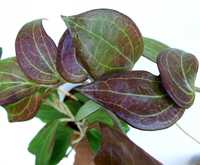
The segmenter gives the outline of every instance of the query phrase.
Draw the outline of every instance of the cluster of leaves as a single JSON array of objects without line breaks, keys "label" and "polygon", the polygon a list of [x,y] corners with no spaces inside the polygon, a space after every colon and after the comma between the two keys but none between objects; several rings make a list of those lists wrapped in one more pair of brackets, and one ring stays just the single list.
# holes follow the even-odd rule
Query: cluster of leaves
[{"label": "cluster of leaves", "polygon": [[[107,9],[97,9],[69,17],[61,16],[68,28],[64,33],[57,47],[54,42],[47,34],[44,29],[42,24],[42,20],[35,20],[24,25],[18,34],[16,40],[16,57],[0,60],[0,103],[7,111],[10,122],[24,121],[28,120],[36,116],[46,123],[45,127],[41,129],[29,145],[29,151],[36,156],[36,165],[55,165],[66,156],[71,147],[77,151],[75,165],[93,164],[100,165],[145,164],[154,165],[161,164],[132,142],[128,138],[125,134],[129,129],[127,123],[131,126],[139,129],[148,131],[164,129],[169,127],[175,123],[183,114],[185,110],[193,104],[195,96],[195,81],[198,68],[198,62],[195,56],[181,50],[175,49],[152,39],[147,38],[143,38],[135,23],[128,17],[123,14],[113,10]],[[133,66],[142,55],[157,63],[160,73],[159,77],[146,71],[140,71],[132,70]],[[59,99],[58,93],[60,86],[67,83],[82,83],[71,91],[64,91],[66,96],[64,100]],[[81,160],[85,157],[86,160]]]}]

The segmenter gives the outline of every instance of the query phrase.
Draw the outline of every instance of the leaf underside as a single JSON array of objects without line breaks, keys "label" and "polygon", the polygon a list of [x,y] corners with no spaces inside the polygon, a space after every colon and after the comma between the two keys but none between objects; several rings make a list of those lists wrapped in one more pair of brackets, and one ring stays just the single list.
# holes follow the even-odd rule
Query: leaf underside
[{"label": "leaf underside", "polygon": [[16,50],[16,54],[17,60],[24,73],[31,79],[39,83],[46,84],[55,84],[59,82],[59,79],[57,75],[56,68],[56,64],[57,48],[55,44],[52,39],[48,36],[44,29],[42,24],[42,20],[36,20],[31,22],[24,25],[18,34],[16,40],[15,46]]},{"label": "leaf underside", "polygon": [[104,125],[101,125],[101,132],[103,137],[102,140],[102,144],[101,149],[97,154],[95,157],[95,165],[148,165],[161,165],[161,163],[152,157],[147,153],[135,144],[129,140],[126,136],[117,130],[108,127]]},{"label": "leaf underside", "polygon": [[75,83],[79,83],[85,81],[87,78],[87,76],[85,72],[81,66],[78,62],[76,56],[76,51],[73,45],[72,38],[72,37],[69,30],[66,30],[61,39],[59,43],[58,50],[57,62],[56,63],[57,69],[58,71],[67,82]]},{"label": "leaf underside", "polygon": [[123,14],[113,10],[107,9],[98,9],[90,11],[77,15],[69,17],[62,17],[72,34],[75,47],[77,51],[77,58],[87,71],[94,79],[98,78],[104,74],[108,72],[113,72],[123,70],[131,70],[135,63],[143,53],[143,40],[138,28],[132,20]]},{"label": "leaf underside", "polygon": [[163,51],[159,54],[157,61],[158,66],[160,73],[160,75],[162,80],[162,84],[165,89],[170,96],[179,106],[184,108],[188,108],[193,104],[195,96],[195,83],[196,77],[198,70],[198,61],[194,55],[185,52],[177,49],[173,49],[171,48]]},{"label": "leaf underside", "polygon": [[85,86],[81,86],[75,89],[77,90],[91,99],[97,102],[106,108],[114,113],[119,117],[128,123],[132,126],[139,129],[146,130],[156,130],[163,129],[169,127],[175,123],[183,114],[184,110],[176,105],[167,94],[161,86],[160,78],[151,74],[151,73],[143,71],[128,71],[130,72],[125,72],[109,74],[104,76],[99,80]]}]

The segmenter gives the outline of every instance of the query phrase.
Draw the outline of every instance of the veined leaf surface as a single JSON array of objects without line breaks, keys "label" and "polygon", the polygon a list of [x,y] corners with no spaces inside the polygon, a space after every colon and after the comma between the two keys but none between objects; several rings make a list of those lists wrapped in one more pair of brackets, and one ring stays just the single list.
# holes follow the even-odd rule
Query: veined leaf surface
[{"label": "veined leaf surface", "polygon": [[128,139],[125,135],[120,132],[105,125],[101,125],[102,139],[102,144],[101,149],[97,154],[95,158],[95,165],[148,165],[161,165],[161,163],[152,157],[142,149]]},{"label": "veined leaf surface", "polygon": [[77,51],[77,57],[81,63],[90,75],[94,78],[98,78],[104,74],[108,72],[114,72],[122,70],[131,70],[135,63],[143,53],[143,40],[140,32],[135,23],[128,17],[116,11],[108,9],[98,9],[90,11],[69,17],[62,17],[68,27],[72,33],[74,45]]},{"label": "veined leaf surface", "polygon": [[42,20],[36,20],[29,23],[25,24],[17,35],[15,47],[16,47],[16,54],[17,60],[24,73],[31,79],[39,83],[46,84],[53,84],[58,83],[59,79],[56,70],[56,64],[57,48],[55,44],[52,39],[48,36],[44,29],[42,25]]},{"label": "veined leaf surface", "polygon": [[158,58],[157,62],[161,77],[162,81],[162,84],[167,92],[170,96],[179,106],[184,108],[188,108],[193,104],[195,96],[195,82],[198,69],[198,61],[194,55],[185,52],[177,49],[171,49],[173,48],[162,51],[158,57]]},{"label": "veined leaf surface", "polygon": [[128,123],[132,126],[144,130],[155,130],[167,128],[173,124],[181,117],[184,112],[184,110],[176,105],[161,86],[160,78],[151,74],[151,73],[143,71],[131,71],[127,72],[123,72],[110,74],[104,76],[100,79],[88,85],[78,87],[77,90],[91,99],[97,102],[106,108],[114,113],[119,117]]},{"label": "veined leaf surface", "polygon": [[0,60],[0,101],[0,105],[5,105],[16,102],[17,101],[26,96],[28,96],[32,94],[36,89],[36,85],[35,87],[34,83],[30,82],[23,73],[17,63],[15,58],[7,58],[9,59]]},{"label": "veined leaf surface", "polygon": [[39,109],[41,101],[41,97],[40,95],[36,93],[36,94],[26,97],[16,102],[17,103],[10,104],[7,106],[5,106],[6,111],[7,110],[9,121],[12,122],[25,121],[31,119],[35,116]]},{"label": "veined leaf surface", "polygon": [[56,62],[57,69],[58,71],[65,80],[72,83],[78,83],[82,82],[87,79],[87,76],[85,72],[81,66],[78,62],[76,56],[76,51],[73,45],[72,38],[72,37],[69,30],[66,30],[61,39],[59,43],[58,49],[57,64]]}]

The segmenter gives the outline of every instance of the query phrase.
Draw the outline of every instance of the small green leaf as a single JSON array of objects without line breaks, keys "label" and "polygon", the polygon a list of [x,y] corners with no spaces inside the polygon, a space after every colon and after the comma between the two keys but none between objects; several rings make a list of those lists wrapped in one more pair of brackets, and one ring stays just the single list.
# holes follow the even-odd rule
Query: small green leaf
[{"label": "small green leaf", "polygon": [[100,130],[99,132],[96,128],[92,128],[88,130],[86,134],[87,135],[87,139],[90,145],[92,150],[96,153],[100,150],[101,146],[101,137],[102,139],[101,135]]},{"label": "small green leaf", "polygon": [[90,100],[90,99],[78,92],[75,92],[73,95],[80,101],[84,103]]},{"label": "small green leaf", "polygon": [[47,124],[36,136],[32,141],[30,144],[28,149],[31,153],[36,155],[36,165],[55,165],[64,157],[67,150],[70,144],[71,137],[72,131],[70,128],[66,127],[66,125],[65,123],[61,123],[57,120]]},{"label": "small green leaf", "polygon": [[37,117],[41,120],[46,123],[53,121],[57,119],[66,117],[64,114],[59,112],[54,108],[44,103],[40,106],[40,108],[37,114]]},{"label": "small green leaf", "polygon": [[86,102],[79,110],[75,118],[76,118],[77,121],[79,121],[85,118],[91,114],[95,112],[101,108],[101,106],[93,101],[89,100],[91,101]]},{"label": "small green leaf", "polygon": [[86,122],[89,124],[100,123],[98,122],[106,124],[112,127],[114,124],[112,119],[107,113],[107,111],[106,113],[102,107],[101,109],[100,109],[97,111],[91,114],[86,118]]},{"label": "small green leaf", "polygon": [[166,49],[170,47],[158,41],[153,39],[144,37],[143,39],[144,41],[144,52],[143,56],[154,62],[156,62],[157,58],[157,57],[161,51],[164,51],[162,50]]},{"label": "small green leaf", "polygon": [[143,52],[143,40],[140,32],[138,28],[134,22],[128,17],[121,13],[114,10],[108,9],[98,9],[85,12],[75,16],[67,17],[63,16],[62,18],[71,32],[73,37],[74,45],[77,51],[77,58],[89,74],[95,79],[108,72],[113,72],[132,69],[134,65],[142,54]]},{"label": "small green leaf", "polygon": [[72,113],[74,115],[76,115],[80,108],[83,104],[79,101],[77,101],[70,99],[65,99],[64,102]]}]

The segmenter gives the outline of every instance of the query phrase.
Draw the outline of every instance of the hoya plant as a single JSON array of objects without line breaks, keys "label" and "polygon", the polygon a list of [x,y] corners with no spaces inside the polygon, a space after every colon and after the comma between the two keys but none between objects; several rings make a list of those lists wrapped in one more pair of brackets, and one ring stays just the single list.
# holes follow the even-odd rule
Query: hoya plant
[{"label": "hoya plant", "polygon": [[[129,126],[146,131],[152,131],[165,129],[176,123],[193,103],[195,98],[195,91],[200,90],[194,86],[198,68],[198,60],[194,55],[178,49],[172,48],[151,38],[144,38],[135,23],[128,17],[120,12],[108,9],[96,9],[72,16],[61,16],[67,27],[57,46],[46,32],[42,24],[42,19],[32,21],[24,25],[18,33],[15,45],[17,56],[0,60],[0,105],[4,107],[8,114],[9,122],[20,122],[29,120],[36,117],[42,120],[46,124],[29,144],[28,151],[36,156],[35,165],[57,165],[63,158],[67,158],[71,151],[75,149],[75,165],[159,165],[163,164],[151,156],[129,139],[126,134],[129,130]],[[157,64],[160,75],[155,75],[147,71],[139,70],[134,70],[134,65],[142,55]],[[74,89],[66,90],[65,85],[74,84]]]}]

